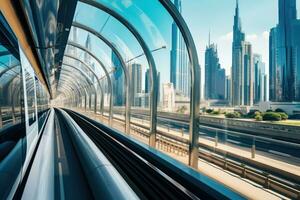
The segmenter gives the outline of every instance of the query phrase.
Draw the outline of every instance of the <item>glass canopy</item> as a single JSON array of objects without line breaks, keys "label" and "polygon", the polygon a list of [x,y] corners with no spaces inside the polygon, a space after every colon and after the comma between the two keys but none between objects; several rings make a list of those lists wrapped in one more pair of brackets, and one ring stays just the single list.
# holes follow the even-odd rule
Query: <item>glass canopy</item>
[{"label": "glass canopy", "polygon": [[[148,1],[132,0],[80,0],[77,5],[62,66],[60,72],[57,87],[65,101],[77,107],[84,107],[89,110],[107,116],[109,125],[113,126],[129,134],[134,123],[142,123],[149,137],[149,145],[155,147],[157,139],[156,133],[160,129],[170,128],[174,124],[166,123],[163,119],[156,117],[162,112],[172,115],[178,113],[190,115],[190,123],[181,132],[188,132],[190,136],[190,165],[196,165],[195,157],[192,160],[192,154],[196,154],[198,139],[198,126],[200,91],[200,69],[194,43],[186,24],[176,8],[171,1],[159,0]],[[124,125],[120,125],[112,120],[123,121]],[[175,97],[180,103],[175,108]],[[183,75],[178,77],[179,73]]]}]

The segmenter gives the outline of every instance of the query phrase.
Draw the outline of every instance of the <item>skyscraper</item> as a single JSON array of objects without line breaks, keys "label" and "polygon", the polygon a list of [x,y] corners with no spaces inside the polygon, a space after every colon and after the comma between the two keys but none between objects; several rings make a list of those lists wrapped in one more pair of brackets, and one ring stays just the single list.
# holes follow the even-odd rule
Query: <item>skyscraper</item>
[{"label": "skyscraper", "polygon": [[299,37],[300,31],[300,23],[297,19],[296,8],[296,0],[278,0],[279,14],[279,21],[276,27],[272,28],[270,32],[269,45],[269,56],[270,62],[269,71],[270,77],[269,81],[270,101],[282,101],[287,102],[296,101],[300,101],[300,49],[300,41]]},{"label": "skyscraper", "polygon": [[210,40],[209,38],[209,43],[207,47],[206,46],[205,57],[205,99],[209,100],[210,99],[224,99],[225,97],[225,69],[221,69],[218,56],[217,49],[216,45],[212,44],[210,44]]},{"label": "skyscraper", "polygon": [[170,112],[174,111],[175,105],[175,93],[174,88],[172,83],[165,83],[163,84],[162,85],[162,89],[163,93],[162,95],[163,97],[162,102],[162,106],[164,111]]},{"label": "skyscraper", "polygon": [[[92,49],[91,44],[91,39],[89,34],[88,33],[85,43],[85,48],[89,50],[90,51],[91,51],[91,47]],[[88,64],[90,64],[90,55],[89,54],[85,52],[84,55],[84,61]]]},{"label": "skyscraper", "polygon": [[229,102],[231,102],[231,95],[232,97],[231,92],[231,88],[232,90],[231,85],[231,78],[230,76],[226,76],[225,89],[226,93],[225,91],[225,99]]},{"label": "skyscraper", "polygon": [[[92,62],[91,57],[87,52],[84,52],[84,62],[90,66],[94,71],[95,69],[95,64]],[[92,50],[91,39],[90,34],[88,34],[85,42],[85,48],[89,50],[90,51]],[[86,70],[86,73],[89,74],[90,77],[93,82],[95,82],[95,78],[90,71]]]},{"label": "skyscraper", "polygon": [[118,106],[122,106],[124,103],[124,96],[125,98],[124,91],[124,75],[120,60],[118,58],[114,52],[112,50],[111,57],[111,61],[112,63],[115,68],[115,70],[113,74],[113,89],[114,97],[113,95],[114,101],[114,105]]},{"label": "skyscraper", "polygon": [[265,89],[266,85],[265,82],[266,77],[265,70],[265,64],[266,63],[262,62],[262,56],[258,54],[254,54],[253,58],[254,70],[254,90],[253,88],[254,94],[254,103],[258,103],[261,101],[265,101],[266,99],[266,94],[267,96]]},{"label": "skyscraper", "polygon": [[[150,75],[150,71],[148,68],[145,73],[145,93],[148,94],[150,93],[151,87]],[[157,82],[158,92],[158,96],[157,97],[159,103],[160,101],[160,90],[161,92],[160,86],[161,88],[160,83],[160,72],[158,72],[157,75]],[[149,101],[147,102],[150,102],[150,98]],[[149,95],[148,95],[149,97],[151,96]],[[147,103],[146,106],[148,106]]]},{"label": "skyscraper", "polygon": [[250,43],[245,41],[245,35],[242,31],[241,21],[239,15],[239,5],[237,0],[236,5],[234,20],[233,32],[232,55],[232,98],[231,98],[233,106],[248,105],[252,105],[253,101],[253,72],[252,51],[252,47]]},{"label": "skyscraper", "polygon": [[145,93],[149,93],[150,91],[151,84],[150,86],[151,83],[150,82],[150,73],[149,75],[150,71],[148,68],[145,73]]},{"label": "skyscraper", "polygon": [[[185,96],[189,97],[190,91],[190,78],[189,67],[188,62],[189,64],[188,55],[186,50],[186,46],[182,36],[175,22],[173,22],[172,25],[172,39],[170,57],[170,82],[173,83],[175,90]],[[181,1],[182,0],[174,0],[174,4],[180,13],[182,12]]]},{"label": "skyscraper", "polygon": [[141,64],[134,63],[130,65],[129,66],[129,74],[131,82],[132,95],[131,100],[133,106],[140,106],[141,104],[140,99],[138,96],[141,92],[142,94],[142,68]]}]

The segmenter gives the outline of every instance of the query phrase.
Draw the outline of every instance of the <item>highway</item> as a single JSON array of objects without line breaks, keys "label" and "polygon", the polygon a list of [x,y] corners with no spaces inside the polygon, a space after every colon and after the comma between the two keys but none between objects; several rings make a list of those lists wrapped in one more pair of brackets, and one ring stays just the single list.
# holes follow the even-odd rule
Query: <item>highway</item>
[{"label": "highway", "polygon": [[[227,130],[211,127],[203,125],[200,125],[200,137],[215,141],[217,136],[217,140],[221,143],[225,143],[241,147],[251,148],[255,141],[255,146],[256,150],[267,153],[286,159],[290,160],[294,162],[296,158],[300,163],[299,144],[290,142],[285,142],[280,140],[264,137],[251,135],[247,133]],[[169,128],[180,132],[183,130],[184,134],[188,134],[189,124],[185,122],[168,118],[161,116],[157,116],[157,122],[158,126]],[[148,120],[149,116],[146,114],[132,114],[131,117],[138,119]]]}]

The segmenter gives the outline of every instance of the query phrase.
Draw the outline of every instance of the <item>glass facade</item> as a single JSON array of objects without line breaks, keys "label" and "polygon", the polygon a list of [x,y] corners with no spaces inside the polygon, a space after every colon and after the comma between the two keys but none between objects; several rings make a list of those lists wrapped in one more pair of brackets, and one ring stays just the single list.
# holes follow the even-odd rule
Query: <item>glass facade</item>
[{"label": "glass facade", "polygon": [[[23,170],[27,168],[31,153],[30,149],[34,148],[35,142],[31,139],[37,136],[45,121],[48,108],[49,95],[46,93],[44,88],[36,77],[26,71],[24,67],[25,66],[24,59],[20,54],[24,55],[15,36],[3,16],[0,11],[0,97],[0,189],[0,198],[5,199],[12,195],[17,189],[18,184],[21,183]],[[38,89],[39,96],[37,102],[35,93]],[[32,133],[33,128],[36,124],[36,134]],[[24,92],[24,88],[26,88],[26,92]]]}]

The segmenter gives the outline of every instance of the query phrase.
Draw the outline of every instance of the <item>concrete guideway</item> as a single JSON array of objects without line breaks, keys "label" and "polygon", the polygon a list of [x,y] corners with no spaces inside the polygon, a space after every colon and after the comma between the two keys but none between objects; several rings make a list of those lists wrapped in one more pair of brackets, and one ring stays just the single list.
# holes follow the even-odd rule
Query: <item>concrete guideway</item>
[{"label": "concrete guideway", "polygon": [[[198,170],[203,173],[223,184],[224,184],[237,192],[244,195],[250,199],[283,199],[284,197],[278,194],[268,190],[257,184],[251,181],[244,179],[208,162],[199,159],[198,163],[199,167]],[[284,169],[292,173],[296,172],[297,176],[300,171],[300,167],[293,165],[288,164],[284,162],[278,161],[276,159],[268,158],[262,155],[260,155],[255,158],[255,161],[264,163],[267,158],[267,163],[279,167],[282,165]],[[235,147],[230,147],[226,145],[219,144],[217,148],[231,152],[237,154],[245,156],[245,158],[251,158],[251,153],[239,148]],[[158,149],[174,158],[188,165],[188,159],[187,154],[183,155],[179,155],[162,149]],[[106,118],[94,113],[88,112],[81,110],[77,110],[77,111],[94,119],[108,124],[108,120]],[[117,129],[124,132],[124,125],[121,121],[116,119],[123,119],[123,116],[115,114],[113,122],[112,127]],[[173,130],[169,130],[169,131],[165,128],[158,126],[158,131],[163,131],[178,137],[188,140],[188,135],[182,135],[182,133]],[[134,138],[147,144],[148,143],[148,139],[137,134],[133,131],[131,131],[131,134]],[[214,147],[215,143],[207,139],[200,138],[199,140],[200,144],[210,145],[208,146]],[[131,123],[140,123],[141,125],[141,120],[135,118],[131,118]],[[143,126],[149,126],[148,122],[145,120],[143,120]]]}]

